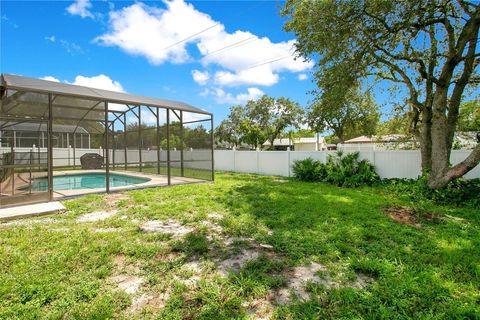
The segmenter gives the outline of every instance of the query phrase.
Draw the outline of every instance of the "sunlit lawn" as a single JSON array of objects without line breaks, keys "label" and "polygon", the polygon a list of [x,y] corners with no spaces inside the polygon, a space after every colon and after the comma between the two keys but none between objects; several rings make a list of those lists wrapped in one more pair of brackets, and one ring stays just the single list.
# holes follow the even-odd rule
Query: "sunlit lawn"
[{"label": "sunlit lawn", "polygon": [[[232,174],[217,174],[215,183],[130,191],[124,199],[101,195],[92,195],[65,202],[67,213],[54,216],[40,223],[0,225],[0,319],[104,319],[108,318],[213,319],[252,318],[260,316],[254,306],[259,303],[268,309],[262,316],[284,319],[349,318],[420,319],[478,319],[480,314],[480,209],[427,206],[422,209],[440,214],[441,219],[421,220],[419,226],[398,224],[384,214],[383,209],[392,205],[414,206],[383,193],[380,187],[349,189],[322,184],[279,181],[272,177]],[[326,277],[339,285],[327,286],[322,283],[306,283],[307,299],[291,296],[287,303],[279,303],[274,295],[289,282],[289,270],[313,262],[324,265],[327,270],[316,274],[320,278]],[[252,237],[256,243],[273,245],[273,249],[265,250],[255,259],[242,266],[239,273],[219,274],[218,269],[223,260],[242,251],[248,244],[236,240],[231,246],[225,246],[225,239],[244,239],[231,237]],[[191,232],[179,237],[163,233],[146,233],[139,229],[146,221],[170,219],[190,228]],[[131,294],[120,289],[116,281],[120,275],[136,277],[143,280],[137,291]],[[119,210],[105,221],[79,222],[77,217],[90,212]],[[348,285],[359,273],[371,279],[366,286],[354,287]],[[140,297],[157,297],[146,304],[138,303]],[[194,263],[200,267],[192,271],[185,266]]]}]

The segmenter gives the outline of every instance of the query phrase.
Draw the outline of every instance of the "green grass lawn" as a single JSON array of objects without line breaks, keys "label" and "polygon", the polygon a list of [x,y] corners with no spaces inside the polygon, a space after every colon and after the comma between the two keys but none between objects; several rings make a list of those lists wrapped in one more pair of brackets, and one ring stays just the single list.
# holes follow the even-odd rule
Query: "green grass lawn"
[{"label": "green grass lawn", "polygon": [[[480,210],[423,204],[422,209],[439,214],[437,219],[420,219],[417,225],[398,224],[382,212],[391,205],[416,206],[386,194],[379,186],[354,189],[340,188],[320,183],[280,182],[272,177],[232,174],[217,174],[215,183],[131,191],[121,195],[91,195],[65,202],[68,211],[61,215],[24,220],[19,224],[0,224],[0,319],[104,319],[109,318],[132,319],[247,319],[256,317],[290,319],[340,318],[345,319],[480,319]],[[314,274],[317,280],[304,283],[306,296],[301,297],[291,290],[289,299],[281,303],[276,296],[287,287],[297,269],[312,263],[323,267]],[[160,232],[143,232],[140,227],[151,220],[160,220],[186,229],[178,236]],[[252,252],[257,254],[235,272],[219,273],[225,259]],[[92,211],[119,211],[102,221],[80,222],[77,218]],[[130,280],[139,284],[133,291],[126,290],[123,285]],[[361,285],[354,285],[359,276],[369,280]]]}]

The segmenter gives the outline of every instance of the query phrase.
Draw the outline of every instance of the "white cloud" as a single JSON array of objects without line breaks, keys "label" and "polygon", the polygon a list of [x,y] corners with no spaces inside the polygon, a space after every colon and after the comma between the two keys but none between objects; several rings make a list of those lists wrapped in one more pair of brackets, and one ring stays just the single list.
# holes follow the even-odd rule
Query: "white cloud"
[{"label": "white cloud", "polygon": [[55,42],[56,39],[55,36],[51,35],[53,36],[45,36],[44,39],[49,41],[51,42]]},{"label": "white cloud", "polygon": [[246,70],[241,70],[236,73],[228,71],[219,71],[215,73],[214,80],[216,84],[232,86],[241,85],[248,85],[252,84],[257,85],[271,86],[277,83],[279,79],[279,75],[272,73],[270,66],[265,65],[259,67]]},{"label": "white cloud", "polygon": [[[244,85],[261,85],[270,86],[278,82],[280,72],[301,72],[313,67],[313,61],[306,62],[300,59],[295,60],[293,56],[293,47],[295,40],[279,42],[273,42],[267,37],[259,37],[247,31],[236,31],[232,33],[226,32],[223,24],[214,20],[210,16],[195,9],[193,5],[180,0],[164,0],[167,9],[161,9],[140,3],[136,3],[117,11],[110,11],[110,31],[96,38],[99,43],[109,46],[116,46],[130,54],[144,56],[153,64],[161,64],[166,62],[183,63],[193,60],[187,50],[187,45],[194,43],[202,56],[200,60],[204,67],[216,68],[215,76],[205,80],[200,80],[199,84],[204,84],[210,81],[217,85],[233,86]],[[198,75],[207,71],[194,70]]]},{"label": "white cloud", "polygon": [[45,76],[39,79],[46,80],[56,82],[60,82],[60,80],[52,76]]},{"label": "white cloud", "polygon": [[77,15],[83,18],[89,17],[94,19],[94,15],[88,10],[92,7],[92,5],[89,0],[77,0],[65,9],[72,15]]},{"label": "white cloud", "polygon": [[[112,80],[111,78],[103,74],[99,74],[101,75],[91,77],[87,77],[79,75],[75,77],[74,85],[79,85],[88,87],[101,89],[120,92],[125,92],[120,82]],[[113,103],[109,103],[108,108],[114,111],[123,111],[127,109],[127,105]]]},{"label": "white cloud", "polygon": [[221,88],[216,88],[206,89],[199,94],[205,96],[213,96],[217,103],[224,104],[244,104],[250,100],[256,100],[260,98],[260,97],[264,95],[263,91],[259,89],[254,87],[249,87],[251,88],[247,88],[247,92],[234,95],[234,94],[227,92]]},{"label": "white cloud", "polygon": [[300,73],[298,76],[298,80],[302,81],[308,79],[308,78],[307,74],[303,73]]},{"label": "white cloud", "polygon": [[210,77],[208,72],[204,72],[197,70],[193,70],[192,72],[192,76],[195,82],[201,85],[205,85],[207,81],[208,81]]},{"label": "white cloud", "polygon": [[[182,63],[190,60],[190,58],[186,49],[186,45],[189,41],[176,45],[172,46],[176,42],[210,26],[214,23],[208,15],[196,11],[191,4],[187,4],[181,0],[174,0],[165,2],[167,9],[160,9],[155,7],[151,7],[141,3],[136,3],[130,6],[117,11],[110,11],[110,32],[95,38],[101,43],[108,46],[118,46],[123,50],[130,54],[145,56],[151,63],[157,65],[169,61],[175,63]],[[192,37],[190,41],[197,41],[199,37]]]},{"label": "white cloud", "polygon": [[75,77],[75,81],[71,84],[101,89],[120,92],[125,92],[120,82],[112,80],[111,78],[103,74],[99,74],[101,75],[91,77],[87,77],[79,75]]},{"label": "white cloud", "polygon": [[[66,83],[88,87],[113,91],[121,92],[125,92],[120,82],[112,80],[109,76],[103,74],[99,74],[101,75],[90,77],[83,76],[81,75],[77,75],[73,83],[67,81],[63,81]],[[121,104],[109,103],[109,110],[118,111],[122,111],[127,109],[126,105]],[[52,76],[45,76],[40,79],[47,80],[57,82],[61,82],[60,80]]]},{"label": "white cloud", "polygon": [[[225,33],[214,39],[207,39],[201,42],[197,45],[201,53],[205,55],[201,60],[203,65],[218,65],[224,70],[217,72],[214,79],[217,84],[231,86],[246,85],[251,84],[269,86],[276,84],[280,80],[279,72],[298,72],[313,68],[313,62],[305,62],[300,59],[295,60],[293,53],[294,40],[284,42],[274,43],[267,38],[260,38],[248,32],[238,31],[232,34]],[[248,41],[246,45],[236,47],[223,53],[208,55],[208,52],[212,52],[221,48],[248,38],[252,38],[256,41]]]}]

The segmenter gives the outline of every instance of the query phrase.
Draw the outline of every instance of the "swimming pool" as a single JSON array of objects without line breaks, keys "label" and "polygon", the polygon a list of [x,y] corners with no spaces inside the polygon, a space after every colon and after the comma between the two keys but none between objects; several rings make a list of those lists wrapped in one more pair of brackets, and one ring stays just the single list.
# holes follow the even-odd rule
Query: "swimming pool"
[{"label": "swimming pool", "polygon": [[[68,190],[93,189],[106,189],[106,184],[105,173],[83,173],[81,174],[72,174],[57,176],[53,176],[53,191]],[[149,181],[152,179],[118,174],[110,173],[110,188],[141,184]],[[48,182],[47,178],[43,178],[37,179],[32,183],[31,191],[47,191],[48,187]]]}]

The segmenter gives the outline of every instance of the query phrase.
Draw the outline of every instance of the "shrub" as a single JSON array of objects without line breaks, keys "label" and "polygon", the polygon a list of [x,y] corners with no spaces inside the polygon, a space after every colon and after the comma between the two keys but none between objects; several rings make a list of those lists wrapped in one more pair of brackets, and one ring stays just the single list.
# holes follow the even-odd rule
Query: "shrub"
[{"label": "shrub", "polygon": [[326,176],[324,181],[340,186],[355,187],[362,185],[370,185],[376,182],[380,181],[380,177],[375,171],[374,166],[366,160],[360,160],[358,152],[345,154],[339,150],[335,155],[328,155],[327,162],[325,165]]},{"label": "shrub", "polygon": [[359,152],[355,153],[344,154],[340,151],[333,155],[329,155],[325,165],[318,161],[308,158],[304,160],[295,161],[293,167],[294,176],[298,179],[304,181],[322,181],[334,184],[340,186],[355,187],[366,184],[370,185],[380,180],[379,176],[375,171],[373,166],[366,160],[359,160]]},{"label": "shrub", "polygon": [[392,179],[384,180],[384,183],[389,191],[404,197],[413,202],[419,202],[429,200],[438,204],[450,204],[458,206],[480,207],[480,179],[467,180],[462,178],[451,181],[445,188],[436,190],[429,188],[427,183],[428,179],[428,173],[416,180],[412,179]]},{"label": "shrub", "polygon": [[320,161],[315,160],[310,157],[303,160],[294,161],[292,168],[293,173],[294,177],[302,181],[306,181],[311,182],[320,181],[323,175],[322,171],[324,171],[323,166]]}]

